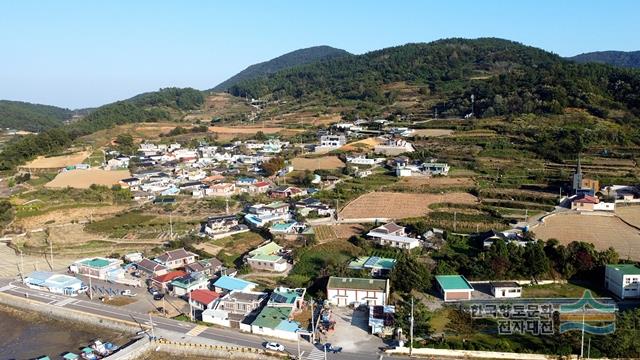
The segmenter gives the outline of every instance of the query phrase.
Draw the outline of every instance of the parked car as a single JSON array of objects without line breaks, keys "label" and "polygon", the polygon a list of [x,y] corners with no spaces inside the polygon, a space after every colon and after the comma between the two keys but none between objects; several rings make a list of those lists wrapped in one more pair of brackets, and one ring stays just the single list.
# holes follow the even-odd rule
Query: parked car
[{"label": "parked car", "polygon": [[127,289],[126,290],[122,290],[120,293],[120,295],[125,296],[133,297],[137,295],[136,294],[131,292],[131,290]]},{"label": "parked car", "polygon": [[268,342],[263,346],[267,349],[270,350],[283,352],[285,351],[285,347],[283,345],[276,342]]},{"label": "parked car", "polygon": [[325,351],[330,352],[337,353],[342,351],[342,347],[335,347],[330,343],[325,343],[324,346],[324,350],[327,350]]},{"label": "parked car", "polygon": [[157,301],[162,300],[164,298],[164,294],[157,292],[153,294],[153,299]]}]

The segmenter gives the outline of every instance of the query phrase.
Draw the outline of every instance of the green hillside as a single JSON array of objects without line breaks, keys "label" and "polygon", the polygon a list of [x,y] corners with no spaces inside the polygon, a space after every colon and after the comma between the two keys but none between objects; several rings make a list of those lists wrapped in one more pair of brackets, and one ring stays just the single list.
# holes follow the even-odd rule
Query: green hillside
[{"label": "green hillside", "polygon": [[122,124],[168,120],[172,118],[172,113],[180,114],[184,111],[199,108],[204,103],[204,97],[200,91],[189,88],[166,88],[155,92],[145,93],[124,101],[117,102],[99,107],[81,120],[69,125],[50,129],[39,134],[20,137],[6,144],[0,156],[0,170],[10,169],[36,156],[63,150],[79,137],[85,135]]},{"label": "green hillside", "polygon": [[629,52],[621,51],[600,51],[596,52],[592,52],[580,54],[572,57],[568,57],[567,59],[579,63],[599,63],[628,68],[640,68],[640,51],[633,51]]},{"label": "green hillside", "polygon": [[393,103],[393,92],[384,90],[386,83],[405,82],[422,87],[424,92],[440,99],[439,114],[461,116],[471,112],[471,94],[475,97],[474,112],[477,117],[528,113],[557,114],[569,107],[582,108],[597,116],[606,117],[610,115],[609,110],[615,110],[615,121],[636,122],[640,113],[640,72],[597,64],[575,64],[549,52],[510,41],[492,38],[477,39],[447,39],[429,43],[411,44],[379,50],[361,55],[326,60],[277,72],[251,80],[245,80],[230,88],[231,93],[238,96],[305,99],[349,99],[383,106]]},{"label": "green hillside", "polygon": [[54,106],[35,104],[24,102],[0,100],[0,128],[10,128],[35,132],[39,132],[51,128],[62,125],[64,121],[71,118],[73,114],[71,110]]},{"label": "green hillside", "polygon": [[224,91],[236,84],[245,80],[250,80],[262,76],[293,67],[312,63],[317,61],[351,55],[347,51],[326,46],[316,46],[290,52],[265,62],[252,65],[213,88],[212,91]]}]

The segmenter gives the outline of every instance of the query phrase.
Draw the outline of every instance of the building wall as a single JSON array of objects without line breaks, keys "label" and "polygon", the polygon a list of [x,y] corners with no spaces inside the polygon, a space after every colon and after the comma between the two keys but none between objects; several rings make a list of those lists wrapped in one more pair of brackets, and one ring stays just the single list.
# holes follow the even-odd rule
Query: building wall
[{"label": "building wall", "polygon": [[297,340],[297,333],[263,327],[253,326],[252,324],[251,328],[251,332],[259,335],[295,341]]},{"label": "building wall", "polygon": [[[377,290],[368,290],[342,289],[327,288],[327,298],[329,302],[337,306],[347,306],[353,304],[383,305],[387,305],[387,300],[386,295],[383,291]],[[375,300],[367,300],[363,298],[375,297]]]},{"label": "building wall", "polygon": [[500,288],[492,288],[492,292],[495,298],[516,298],[521,297],[522,293],[521,288],[509,287],[502,287]]},{"label": "building wall", "polygon": [[281,272],[286,271],[287,267],[286,262],[279,263],[260,260],[256,260],[248,259],[247,262],[251,267],[252,269],[257,270],[263,270]]},{"label": "building wall", "polygon": [[640,275],[623,275],[622,272],[607,267],[605,273],[605,287],[618,297],[622,299],[629,298],[640,297]]},{"label": "building wall", "polygon": [[444,294],[444,301],[467,300],[471,300],[471,291],[445,291]]}]

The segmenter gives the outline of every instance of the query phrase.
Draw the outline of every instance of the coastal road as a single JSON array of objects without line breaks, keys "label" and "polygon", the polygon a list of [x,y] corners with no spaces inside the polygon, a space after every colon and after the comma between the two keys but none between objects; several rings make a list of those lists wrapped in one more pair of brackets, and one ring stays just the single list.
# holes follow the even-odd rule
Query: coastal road
[{"label": "coastal road", "polygon": [[[256,348],[263,348],[262,344],[270,339],[229,329],[214,327],[205,327],[182,321],[153,316],[146,314],[87,300],[83,300],[78,297],[71,297],[28,288],[18,281],[7,279],[0,279],[0,292],[21,298],[27,298],[32,301],[42,304],[43,308],[50,306],[61,307],[108,319],[126,321],[139,324],[141,328],[150,326],[152,320],[155,334],[173,341],[205,343],[223,345],[231,345]],[[336,354],[327,354],[327,359],[363,360],[378,359],[399,359],[404,358],[387,356],[375,349],[365,349],[356,353],[345,352]],[[302,359],[317,360],[324,359],[324,354],[307,341],[300,340],[300,347],[304,354]],[[297,343],[283,340],[272,340],[283,344],[291,354],[297,354]]]}]

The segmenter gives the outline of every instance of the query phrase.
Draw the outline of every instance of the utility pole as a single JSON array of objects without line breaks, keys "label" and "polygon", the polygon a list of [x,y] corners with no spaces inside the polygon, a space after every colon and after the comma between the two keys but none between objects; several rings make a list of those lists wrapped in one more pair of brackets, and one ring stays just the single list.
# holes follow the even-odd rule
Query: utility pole
[{"label": "utility pole", "polygon": [[454,211],[454,232],[457,231],[457,211]]},{"label": "utility pole", "polygon": [[226,202],[225,206],[225,210],[227,215],[229,214],[229,197],[227,197],[229,196],[225,197]]},{"label": "utility pole", "polygon": [[52,240],[50,235],[48,235],[48,237],[50,248],[50,263],[51,261],[50,267],[53,267],[53,250],[52,246],[53,240]]},{"label": "utility pole", "polygon": [[172,213],[173,209],[170,213],[170,241],[174,240],[173,239],[173,234],[172,217]]},{"label": "utility pole", "polygon": [[23,275],[24,263],[23,254],[22,250],[18,248],[18,249],[20,252],[20,264],[19,268],[20,274],[21,279],[24,280],[24,273]]},{"label": "utility pole", "polygon": [[410,347],[409,356],[412,356],[413,348],[413,338],[414,318],[414,300],[412,296],[411,301],[411,306],[410,325]]},{"label": "utility pole", "polygon": [[581,344],[581,348],[580,359],[583,359],[584,357],[584,345],[585,327],[585,307],[583,304],[582,323],[582,327]]},{"label": "utility pole", "polygon": [[92,294],[93,296],[92,291],[92,279],[93,278],[89,277],[89,297],[91,301],[93,299]]},{"label": "utility pole", "polygon": [[152,339],[155,339],[155,335],[154,326],[151,314],[149,314],[149,319],[151,327]]},{"label": "utility pole", "polygon": [[300,360],[301,358],[301,356],[300,351],[301,353],[300,344],[300,334],[298,331],[297,336],[297,353],[298,351],[297,359]]},{"label": "utility pole", "polygon": [[311,303],[311,316],[312,334],[311,338],[312,340],[312,344],[315,344],[315,330],[314,311],[314,301],[312,298]]}]

